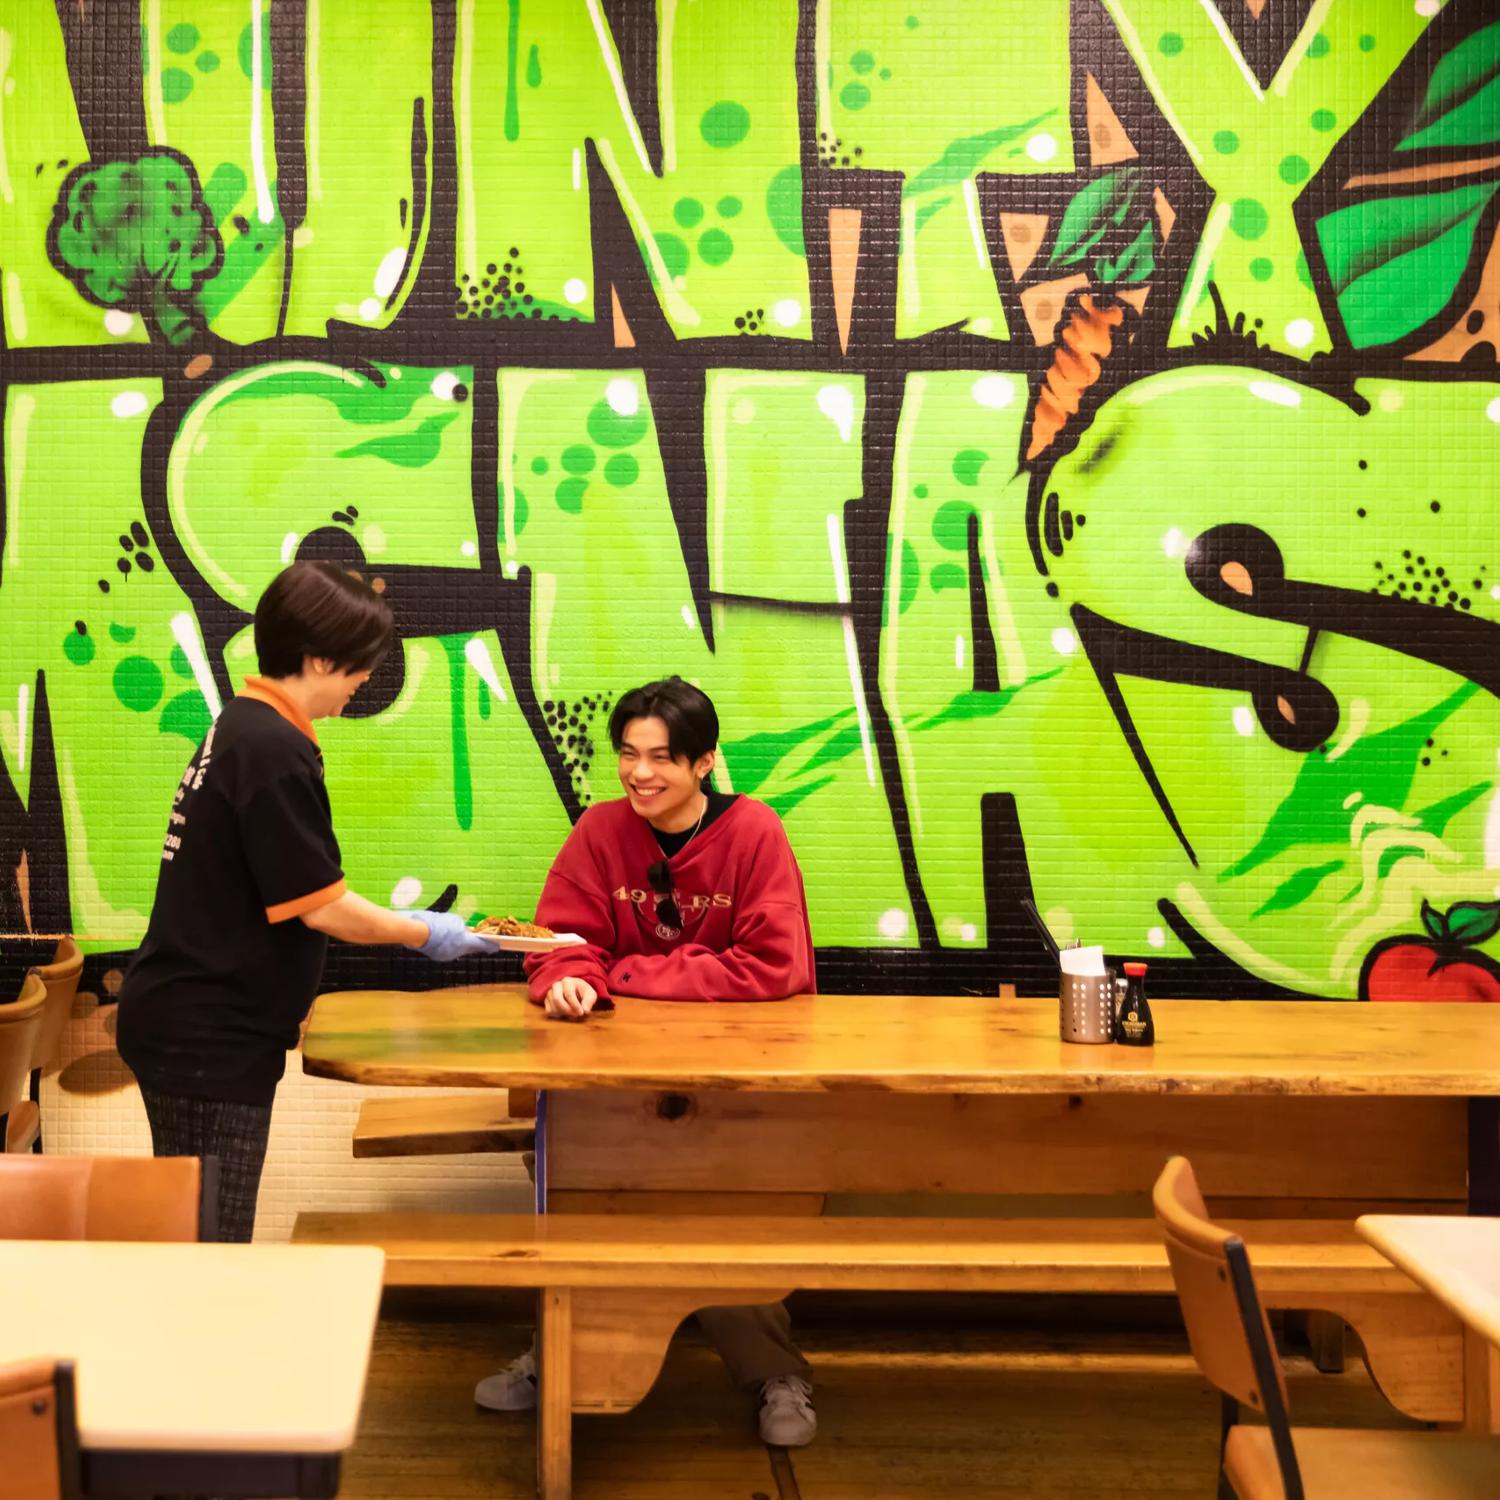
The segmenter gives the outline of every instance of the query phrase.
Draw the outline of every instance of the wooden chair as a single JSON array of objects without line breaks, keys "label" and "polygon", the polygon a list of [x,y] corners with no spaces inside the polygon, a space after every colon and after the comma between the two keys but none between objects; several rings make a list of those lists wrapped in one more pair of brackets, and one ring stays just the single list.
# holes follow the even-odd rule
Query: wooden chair
[{"label": "wooden chair", "polygon": [[[1475,1500],[1500,1494],[1500,1442],[1456,1435],[1368,1430],[1292,1428],[1288,1420],[1286,1383],[1242,1238],[1211,1223],[1189,1161],[1179,1156],[1170,1160],[1153,1187],[1153,1202],[1196,1363],[1225,1399],[1219,1494],[1245,1500],[1344,1500],[1351,1495],[1363,1500]],[[1238,1420],[1241,1403],[1265,1417],[1265,1425],[1245,1425]]]},{"label": "wooden chair", "polygon": [[9,1140],[11,1118],[21,1104],[47,999],[47,992],[41,979],[31,970],[24,979],[17,999],[9,1004],[0,1004],[0,1144]]},{"label": "wooden chair", "polygon": [[0,1239],[32,1239],[190,1242],[215,1239],[217,1212],[217,1158],[80,1157],[46,1157],[25,1153],[0,1156]]},{"label": "wooden chair", "polygon": [[82,1493],[72,1362],[66,1361],[31,1360],[0,1368],[0,1454],[4,1457],[5,1477],[3,1492],[8,1500],[73,1500]]},{"label": "wooden chair", "polygon": [[55,1065],[60,1055],[63,1032],[70,1017],[84,962],[83,954],[73,939],[66,936],[59,942],[52,963],[35,967],[33,971],[42,981],[47,997],[31,1060],[29,1097],[12,1110],[8,1123],[5,1150],[12,1152],[30,1150],[40,1153],[42,1146],[40,1088],[43,1070]]}]

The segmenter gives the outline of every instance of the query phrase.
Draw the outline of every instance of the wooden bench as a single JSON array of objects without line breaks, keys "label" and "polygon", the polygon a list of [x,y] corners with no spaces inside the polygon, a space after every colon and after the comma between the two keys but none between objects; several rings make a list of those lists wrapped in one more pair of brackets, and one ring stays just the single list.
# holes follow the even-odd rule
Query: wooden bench
[{"label": "wooden bench", "polygon": [[[628,1410],[654,1382],[672,1334],[684,1319],[703,1306],[753,1304],[776,1300],[793,1290],[1171,1294],[1172,1284],[1159,1231],[1152,1219],[851,1218],[597,1214],[518,1215],[318,1212],[299,1215],[293,1241],[316,1244],[374,1244],[385,1250],[387,1285],[532,1288],[540,1294],[539,1488],[546,1500],[570,1493],[570,1413]],[[1360,1336],[1372,1377],[1395,1406],[1419,1420],[1458,1421],[1462,1414],[1462,1331],[1459,1323],[1341,1221],[1260,1219],[1233,1225],[1247,1240],[1263,1298],[1270,1307],[1323,1309],[1346,1319]]]},{"label": "wooden bench", "polygon": [[487,1094],[368,1098],[362,1102],[352,1140],[354,1158],[385,1158],[476,1153],[518,1153],[534,1149],[535,1129],[531,1121],[512,1119],[505,1093],[490,1090]]}]

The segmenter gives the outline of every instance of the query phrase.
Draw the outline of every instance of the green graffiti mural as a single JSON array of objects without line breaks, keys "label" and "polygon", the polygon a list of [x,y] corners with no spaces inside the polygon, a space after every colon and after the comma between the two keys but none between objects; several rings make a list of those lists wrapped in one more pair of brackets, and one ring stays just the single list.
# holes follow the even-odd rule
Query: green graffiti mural
[{"label": "green graffiti mural", "polygon": [[[322,742],[351,884],[395,906],[526,912],[578,812],[617,789],[606,722],[622,689],[676,670],[713,695],[723,723],[722,780],[779,811],[805,871],[814,932],[832,987],[975,989],[1048,977],[1020,901],[1033,898],[1056,935],[1151,959],[1165,989],[1383,999],[1500,997],[1500,377],[1500,27],[1480,1],[800,0],[784,4],[374,0],[354,31],[329,0],[57,6],[38,0],[0,14],[0,295],[4,497],[0,555],[0,935],[72,930],[115,963],[144,931],[171,786],[254,657],[248,615],[269,578],[294,558],[329,559],[366,577],[393,606],[400,644]],[[332,982],[368,980],[379,956],[341,954]]]}]

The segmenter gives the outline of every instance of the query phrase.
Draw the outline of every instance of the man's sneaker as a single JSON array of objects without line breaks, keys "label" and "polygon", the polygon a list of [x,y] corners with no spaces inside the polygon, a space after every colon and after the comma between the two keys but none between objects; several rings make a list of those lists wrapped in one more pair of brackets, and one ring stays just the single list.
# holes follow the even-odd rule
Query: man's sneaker
[{"label": "man's sneaker", "polygon": [[809,1444],[816,1434],[817,1422],[811,1398],[810,1382],[795,1376],[779,1376],[766,1380],[761,1387],[759,1417],[759,1430],[762,1441],[772,1446],[799,1447]]},{"label": "man's sneaker", "polygon": [[537,1376],[534,1350],[528,1350],[500,1372],[479,1381],[475,1387],[474,1398],[477,1405],[490,1410],[503,1411],[521,1411],[534,1409],[537,1404]]}]

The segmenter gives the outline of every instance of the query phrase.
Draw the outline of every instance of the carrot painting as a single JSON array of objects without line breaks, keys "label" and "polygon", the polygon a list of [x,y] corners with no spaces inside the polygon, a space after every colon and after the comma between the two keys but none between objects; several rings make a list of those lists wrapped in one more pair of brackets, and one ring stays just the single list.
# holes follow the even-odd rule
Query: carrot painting
[{"label": "carrot painting", "polygon": [[1090,284],[1070,292],[1058,322],[1053,357],[1041,380],[1032,408],[1025,459],[1029,464],[1047,456],[1102,376],[1107,361],[1128,342],[1136,309],[1115,288],[1143,284],[1155,271],[1156,231],[1149,192],[1144,188],[1138,168],[1126,164],[1101,175],[1074,195],[1063,215],[1049,257],[1049,266],[1062,270],[1086,266]]}]

